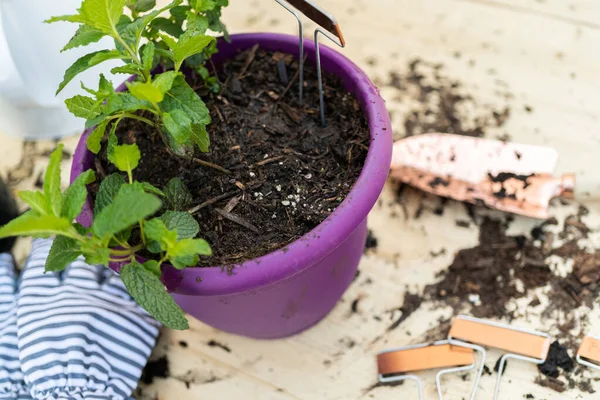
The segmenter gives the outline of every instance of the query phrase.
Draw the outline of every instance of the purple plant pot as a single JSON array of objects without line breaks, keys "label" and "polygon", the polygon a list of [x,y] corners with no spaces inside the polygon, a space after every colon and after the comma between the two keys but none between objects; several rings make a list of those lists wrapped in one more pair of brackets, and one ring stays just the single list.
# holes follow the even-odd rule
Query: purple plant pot
[{"label": "purple plant pot", "polygon": [[[177,303],[189,314],[210,325],[228,332],[256,338],[281,338],[298,333],[317,323],[330,312],[354,278],[365,244],[367,233],[367,217],[383,188],[390,167],[392,146],[390,119],[378,90],[361,70],[344,56],[322,45],[321,56],[323,69],[340,77],[346,89],[356,96],[368,121],[371,143],[363,170],[348,196],[326,220],[303,237],[282,249],[234,267],[231,276],[224,267],[204,268],[190,268],[180,271],[168,265],[163,266],[163,280]],[[264,49],[298,55],[298,41],[296,37],[278,34],[257,33],[232,35],[230,43],[220,42],[218,54],[212,58],[216,65],[232,57],[238,52],[259,44]],[[71,181],[93,165],[94,155],[85,148],[90,129],[83,133],[73,159]],[[93,217],[90,198],[77,221],[89,227]],[[305,41],[305,50],[309,63],[315,63],[314,43]],[[111,265],[112,270],[119,271],[120,265]]]}]

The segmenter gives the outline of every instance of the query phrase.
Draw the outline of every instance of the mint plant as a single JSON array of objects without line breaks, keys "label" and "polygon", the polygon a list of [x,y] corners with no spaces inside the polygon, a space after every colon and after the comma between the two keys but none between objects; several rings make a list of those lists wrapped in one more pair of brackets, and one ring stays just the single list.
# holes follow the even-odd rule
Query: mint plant
[{"label": "mint plant", "polygon": [[[205,66],[206,61],[217,51],[215,37],[206,34],[210,30],[228,37],[226,29],[220,20],[221,10],[228,4],[228,0],[186,0],[175,0],[161,9],[156,9],[156,0],[83,0],[77,14],[53,17],[47,23],[63,21],[80,24],[77,32],[65,47],[63,51],[97,42],[107,36],[114,40],[115,48],[93,52],[77,60],[65,73],[63,81],[59,85],[57,94],[81,72],[109,60],[122,60],[124,65],[114,68],[111,72],[137,76],[133,81],[127,83],[128,92],[116,92],[111,82],[101,75],[98,91],[83,87],[91,96],[78,95],[65,101],[66,105],[75,116],[87,119],[86,128],[95,127],[87,142],[89,150],[97,154],[100,150],[102,141],[108,128],[113,136],[120,122],[125,118],[137,119],[155,128],[172,154],[183,157],[192,157],[196,146],[204,153],[209,149],[209,137],[206,128],[211,121],[208,109],[200,97],[185,80],[182,68],[189,68],[196,71],[204,80],[206,88],[213,91],[220,90],[215,78],[210,76]],[[130,16],[123,13],[128,8]],[[109,146],[116,141],[109,139]]]},{"label": "mint plant", "polygon": [[[191,196],[182,182],[176,179],[171,180],[163,191],[147,183],[132,180],[132,172],[137,166],[140,159],[139,150],[133,145],[116,146],[112,158],[118,169],[128,174],[128,179],[117,173],[110,175],[100,183],[94,207],[94,220],[89,228],[73,221],[81,212],[87,196],[86,185],[96,181],[95,172],[89,170],[80,175],[65,192],[61,193],[60,164],[63,146],[59,145],[51,155],[42,191],[27,191],[19,193],[20,198],[32,208],[0,229],[0,238],[25,235],[37,238],[45,238],[56,235],[46,263],[46,272],[62,271],[72,262],[82,255],[89,264],[122,263],[121,276],[128,291],[137,302],[160,322],[173,329],[187,329],[188,324],[184,314],[167,292],[160,279],[162,263],[168,262],[176,268],[181,269],[198,264],[199,256],[212,254],[207,241],[195,238],[199,231],[199,225],[189,213],[182,210],[189,206]],[[141,265],[136,258],[136,253],[144,249],[153,257]]]}]

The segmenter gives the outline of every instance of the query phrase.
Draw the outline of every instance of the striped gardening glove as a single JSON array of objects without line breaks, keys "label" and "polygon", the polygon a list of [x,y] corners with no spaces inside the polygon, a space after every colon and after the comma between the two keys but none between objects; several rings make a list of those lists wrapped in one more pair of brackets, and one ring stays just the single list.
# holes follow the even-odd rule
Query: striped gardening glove
[{"label": "striped gardening glove", "polygon": [[142,371],[155,344],[160,325],[135,303],[127,292],[119,276],[110,270],[100,266],[91,266],[79,259],[71,264],[60,276],[54,273],[44,273],[44,266],[53,240],[34,240],[31,256],[24,267],[18,303],[17,321],[19,356],[23,373],[31,394],[35,400],[62,399],[75,400],[84,399],[121,400],[129,398],[136,387]]},{"label": "striped gardening glove", "polygon": [[24,378],[20,366],[17,342],[17,301],[15,273],[12,255],[3,252],[0,256],[0,399],[20,400],[31,399],[25,387]]}]

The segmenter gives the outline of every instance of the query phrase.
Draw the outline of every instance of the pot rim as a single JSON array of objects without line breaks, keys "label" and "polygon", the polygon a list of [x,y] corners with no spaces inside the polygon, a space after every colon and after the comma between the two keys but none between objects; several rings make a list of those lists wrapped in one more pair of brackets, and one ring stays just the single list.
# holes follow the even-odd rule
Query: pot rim
[{"label": "pot rim", "polygon": [[[342,202],[327,218],[311,231],[283,248],[254,259],[233,266],[232,273],[228,273],[228,266],[178,269],[164,263],[162,279],[168,290],[177,294],[203,296],[235,294],[263,287],[290,278],[315,264],[344,242],[366,217],[376,202],[388,176],[392,150],[392,135],[390,119],[379,91],[362,70],[347,58],[331,48],[320,45],[321,63],[324,70],[338,75],[343,82],[345,89],[354,94],[367,118],[371,141],[363,170],[349,193]],[[219,41],[219,51],[212,59],[217,63],[234,55],[238,50],[247,49],[258,43],[265,49],[298,55],[298,38],[290,35],[269,33],[232,34],[230,43]],[[93,128],[83,132],[74,155],[71,173],[71,183],[83,172],[91,167],[95,155],[87,149],[86,141]],[[77,221],[88,226],[93,217],[90,195]],[[304,46],[308,61],[315,63],[314,42],[305,40]],[[114,266],[117,272],[121,266]]]}]

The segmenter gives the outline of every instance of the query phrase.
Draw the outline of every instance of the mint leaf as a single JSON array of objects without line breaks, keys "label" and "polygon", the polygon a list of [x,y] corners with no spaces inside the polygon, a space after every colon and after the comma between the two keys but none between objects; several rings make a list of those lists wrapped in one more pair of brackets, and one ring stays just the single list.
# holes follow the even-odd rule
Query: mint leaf
[{"label": "mint leaf", "polygon": [[123,176],[117,173],[110,175],[103,180],[100,184],[98,192],[96,196],[94,212],[95,215],[99,214],[103,209],[113,202],[119,191],[124,184],[125,186],[125,180]]},{"label": "mint leaf", "polygon": [[153,252],[158,252],[167,250],[170,247],[174,246],[177,241],[177,232],[168,230],[163,221],[157,218],[144,222],[144,232],[149,244],[149,249]]},{"label": "mint leaf", "polygon": [[61,51],[62,52],[75,48],[88,45],[99,41],[103,37],[105,36],[105,33],[95,28],[88,25],[82,24],[69,42]]},{"label": "mint leaf", "polygon": [[154,109],[151,103],[139,99],[129,93],[112,93],[108,98],[105,110],[106,115],[110,115],[118,112],[129,111],[137,111],[141,109],[153,111]]},{"label": "mint leaf", "polygon": [[86,185],[95,181],[96,177],[94,171],[90,170],[87,170],[76,178],[76,179],[67,189],[64,193],[63,197],[62,216],[71,221],[77,217],[81,212],[88,194]]},{"label": "mint leaf", "polygon": [[96,117],[100,114],[98,109],[98,105],[95,99],[85,96],[77,95],[67,100],[66,99],[65,103],[70,112],[77,117],[87,119],[92,119]]},{"label": "mint leaf", "polygon": [[193,153],[193,149],[191,146],[192,141],[191,140],[192,134],[191,125],[192,121],[183,110],[176,109],[168,113],[164,113],[162,117],[164,126],[168,134],[169,140],[169,144],[175,154],[182,156],[186,156],[191,153]]},{"label": "mint leaf", "polygon": [[137,19],[122,29],[119,30],[124,39],[132,44],[139,43],[141,37],[145,29],[156,17],[164,12],[177,6],[183,3],[183,0],[174,0],[169,4],[162,8],[154,11]]},{"label": "mint leaf", "polygon": [[18,193],[19,197],[35,211],[41,215],[47,215],[50,210],[47,207],[47,202],[42,192],[36,191],[22,191]]},{"label": "mint leaf", "polygon": [[62,271],[71,263],[76,260],[81,253],[80,245],[78,241],[70,238],[58,235],[55,239],[52,244],[45,266],[45,272],[49,272]]},{"label": "mint leaf", "polygon": [[122,14],[127,0],[84,0],[79,11],[81,16],[85,19],[85,23],[109,35],[114,36],[116,30],[116,26]]},{"label": "mint leaf", "polygon": [[145,192],[153,194],[164,197],[165,193],[159,189],[149,183],[145,182],[133,182],[139,184],[140,184],[143,189]]},{"label": "mint leaf", "polygon": [[176,109],[183,110],[195,124],[207,125],[211,122],[209,111],[204,103],[198,95],[189,85],[182,76],[178,76],[174,81],[173,87],[171,89],[167,94],[160,106],[163,111],[169,113]]},{"label": "mint leaf", "polygon": [[142,63],[144,68],[148,71],[152,69],[155,51],[155,44],[152,42],[148,42],[144,47],[142,53]]},{"label": "mint leaf", "polygon": [[140,100],[147,101],[153,104],[157,104],[161,102],[164,97],[164,93],[159,89],[155,87],[152,83],[148,82],[143,83],[141,82],[136,82],[134,83],[128,83],[127,86],[131,94]]},{"label": "mint leaf", "polygon": [[97,51],[84,56],[79,59],[70,67],[69,67],[65,73],[64,78],[59,87],[56,94],[60,93],[69,82],[82,72],[105,61],[112,59],[117,59],[122,58],[121,54],[116,50],[100,50],[102,51]]},{"label": "mint leaf", "polygon": [[174,82],[177,77],[181,75],[181,74],[175,71],[168,71],[161,74],[155,76],[152,84],[163,93],[163,95],[170,91],[173,86]]},{"label": "mint leaf", "polygon": [[189,266],[193,266],[197,264],[199,260],[198,255],[202,255],[209,256],[213,254],[208,243],[202,239],[184,239],[176,243],[176,245],[168,249],[167,256],[175,268],[179,269],[183,269]]},{"label": "mint leaf", "polygon": [[110,261],[110,249],[105,246],[99,239],[92,237],[82,243],[80,249],[87,263],[93,265],[98,264],[107,266]]},{"label": "mint leaf", "polygon": [[188,31],[180,36],[176,46],[172,49],[175,60],[175,69],[179,70],[182,64],[187,58],[200,53],[214,40],[214,37],[205,35],[203,33],[196,31]]},{"label": "mint leaf", "polygon": [[201,152],[209,152],[210,141],[208,133],[205,125],[193,124],[192,126],[191,137],[192,141],[198,146]]},{"label": "mint leaf", "polygon": [[188,212],[166,211],[163,215],[159,217],[164,223],[168,230],[175,230],[177,233],[177,237],[179,240],[183,239],[196,237],[199,231],[199,224]]},{"label": "mint leaf", "polygon": [[121,171],[131,173],[131,171],[137,168],[141,155],[139,148],[135,143],[130,145],[126,144],[124,145],[119,145],[114,147],[114,154],[108,159]]},{"label": "mint leaf", "polygon": [[156,18],[151,22],[150,26],[155,29],[159,30],[177,38],[183,34],[183,30],[180,23],[179,26],[177,23],[166,18]]},{"label": "mint leaf", "polygon": [[52,215],[40,215],[34,211],[29,211],[0,228],[0,238],[15,236],[23,236],[46,237],[53,235],[64,235],[71,236],[75,233],[70,220]]},{"label": "mint leaf", "polygon": [[109,120],[104,120],[98,125],[96,127],[88,137],[86,144],[88,149],[95,154],[98,154],[101,149],[101,142],[105,135],[106,130]]},{"label": "mint leaf", "polygon": [[92,232],[98,237],[104,240],[108,239],[113,235],[120,232],[153,214],[161,207],[161,201],[155,196],[150,194],[133,192],[127,193],[119,192],[112,203],[105,207],[95,218],[92,227]]},{"label": "mint leaf", "polygon": [[125,64],[127,65],[119,66],[114,68],[109,71],[113,74],[121,74],[134,75],[138,75],[140,72],[140,68],[138,65],[134,64]]},{"label": "mint leaf", "polygon": [[185,185],[180,179],[176,178],[172,178],[168,183],[164,189],[164,192],[170,209],[178,211],[182,211],[186,210],[193,200],[193,198],[191,194]]},{"label": "mint leaf", "polygon": [[118,125],[119,119],[112,124],[111,131],[109,132],[107,144],[107,156],[108,160],[112,162],[113,158],[114,160],[114,155],[115,149],[118,145],[118,140],[115,133],[116,133],[116,129]]},{"label": "mint leaf", "polygon": [[48,166],[46,170],[43,186],[44,196],[46,200],[46,210],[53,213],[54,216],[59,217],[61,216],[62,203],[61,182],[61,174],[60,165],[63,153],[63,144],[59,144],[55,150],[51,154]]},{"label": "mint leaf", "polygon": [[143,265],[145,269],[151,272],[158,277],[161,277],[162,273],[160,266],[160,264],[155,260],[148,260],[150,261],[146,261]]},{"label": "mint leaf", "polygon": [[208,28],[208,21],[206,16],[189,12],[187,14],[187,31],[196,31],[201,33],[205,33]]},{"label": "mint leaf", "polygon": [[151,314],[155,318],[169,328],[179,330],[184,330],[189,328],[185,315],[173,299],[167,292],[163,284],[158,277],[151,272],[147,270],[140,264],[134,261],[130,264],[124,266],[121,270],[121,277],[128,291],[140,306]]},{"label": "mint leaf", "polygon": [[146,12],[152,9],[156,6],[156,0],[137,0],[134,2],[134,6],[133,10],[137,12]]}]

